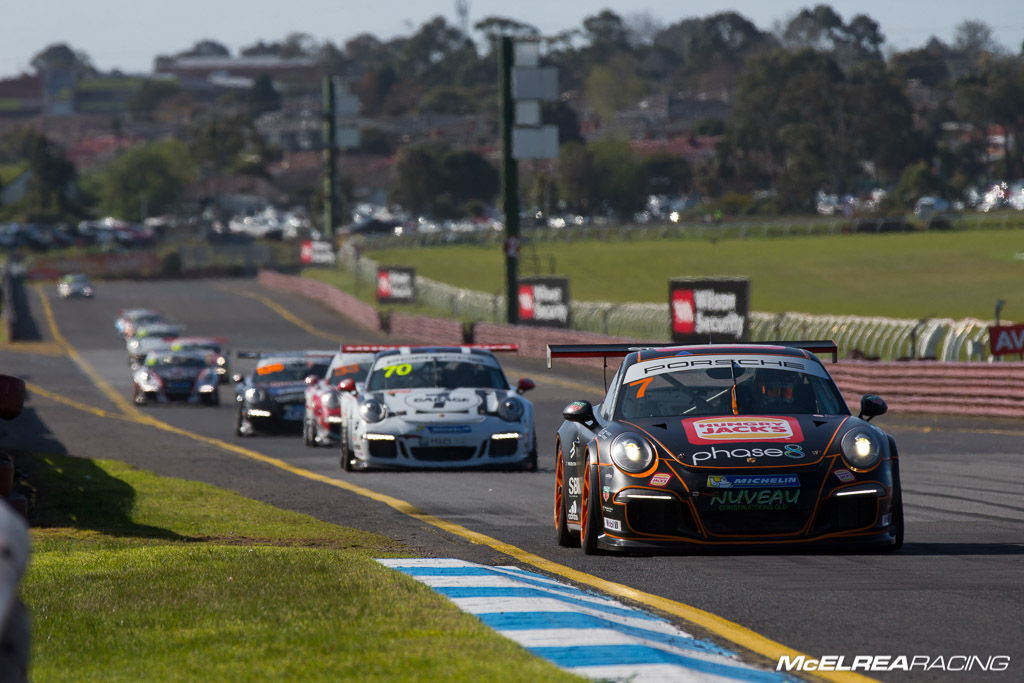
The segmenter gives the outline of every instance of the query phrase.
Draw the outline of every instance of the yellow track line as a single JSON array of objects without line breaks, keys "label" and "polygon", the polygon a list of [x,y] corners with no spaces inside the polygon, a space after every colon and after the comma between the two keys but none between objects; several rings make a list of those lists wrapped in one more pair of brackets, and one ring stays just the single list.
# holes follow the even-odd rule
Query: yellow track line
[{"label": "yellow track line", "polygon": [[[384,504],[401,513],[472,542],[488,546],[521,562],[612,595],[643,604],[693,623],[741,647],[775,662],[782,656],[796,657],[807,655],[761,635],[752,630],[711,613],[683,603],[647,593],[624,585],[603,579],[552,561],[471,529],[424,512],[406,501],[345,481],[294,466],[282,460],[215,438],[188,431],[163,422],[144,414],[118,394],[61,335],[48,302],[40,290],[48,323],[54,338],[97,385],[99,389],[121,407],[130,420],[210,445],[235,454],[270,465],[300,477],[335,487]],[[104,417],[123,419],[116,415],[94,409],[34,386],[38,394]],[[875,680],[850,672],[818,672],[821,678],[837,681],[870,681]]]}]

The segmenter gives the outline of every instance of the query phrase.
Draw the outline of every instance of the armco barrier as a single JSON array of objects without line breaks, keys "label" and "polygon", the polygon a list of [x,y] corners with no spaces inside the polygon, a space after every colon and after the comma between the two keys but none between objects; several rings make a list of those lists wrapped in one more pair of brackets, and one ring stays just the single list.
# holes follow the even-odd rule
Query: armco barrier
[{"label": "armco barrier", "polygon": [[320,301],[332,309],[368,329],[375,331],[381,331],[380,317],[376,309],[352,296],[327,284],[295,276],[284,275],[271,270],[260,270],[258,274],[258,282],[273,289],[299,294]]},{"label": "armco barrier", "polygon": [[[862,394],[878,394],[884,398],[893,412],[935,413],[1003,417],[1024,417],[1024,362],[1000,363],[916,361],[898,362],[883,362],[843,360],[837,363],[824,362],[838,384],[852,412],[856,415]],[[476,343],[513,343],[519,345],[519,355],[531,358],[546,358],[546,344],[574,344],[649,341],[574,330],[477,322],[472,328],[472,341]],[[419,341],[452,343],[461,338],[462,328],[457,321],[399,314],[392,314],[392,334]],[[334,289],[315,281],[304,281],[316,287],[302,286],[301,278],[262,271],[259,282],[271,287],[304,294],[324,300],[323,288]],[[602,359],[565,359],[594,367],[602,367]],[[357,302],[361,306],[353,309],[365,317],[368,305]],[[341,307],[334,306],[340,313],[354,317]],[[616,361],[609,360],[609,367],[616,367]]]}]

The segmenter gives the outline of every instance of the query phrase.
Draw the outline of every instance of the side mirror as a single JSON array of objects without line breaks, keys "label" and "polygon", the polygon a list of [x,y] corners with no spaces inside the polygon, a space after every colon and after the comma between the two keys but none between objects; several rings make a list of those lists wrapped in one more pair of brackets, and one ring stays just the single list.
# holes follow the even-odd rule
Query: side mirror
[{"label": "side mirror", "polygon": [[594,421],[593,405],[588,401],[580,400],[569,403],[563,410],[562,415],[565,420],[582,424],[586,424]]},{"label": "side mirror", "polygon": [[860,413],[858,417],[870,421],[871,418],[887,413],[887,403],[879,396],[871,394],[865,394],[861,400]]},{"label": "side mirror", "polygon": [[22,412],[25,396],[25,382],[19,378],[7,375],[0,375],[0,418],[7,420],[15,418]]},{"label": "side mirror", "polygon": [[315,375],[309,375],[304,378],[304,383],[307,385],[311,385],[316,384],[319,378]]},{"label": "side mirror", "polygon": [[242,382],[243,378],[241,374],[237,373],[233,374],[231,378],[233,382],[237,384]]},{"label": "side mirror", "polygon": [[349,393],[354,393],[356,390],[356,385],[354,379],[350,378],[344,378],[338,382],[337,387],[340,392]]},{"label": "side mirror", "polygon": [[521,378],[518,380],[516,392],[520,394],[524,393],[535,388],[535,383],[531,379],[527,378]]}]

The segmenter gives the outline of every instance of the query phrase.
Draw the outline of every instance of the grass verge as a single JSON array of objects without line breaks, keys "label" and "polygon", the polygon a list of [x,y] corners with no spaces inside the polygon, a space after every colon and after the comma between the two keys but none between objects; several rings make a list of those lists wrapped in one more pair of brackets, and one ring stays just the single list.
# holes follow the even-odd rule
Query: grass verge
[{"label": "grass verge", "polygon": [[[901,318],[940,317],[992,317],[995,299],[1007,299],[1004,317],[1024,320],[1024,300],[1013,298],[1024,275],[1024,232],[1017,230],[979,229],[956,231],[728,239],[709,241],[667,238],[654,240],[618,241],[583,240],[566,243],[548,242],[525,246],[521,252],[521,275],[546,274],[551,270],[569,278],[573,297],[580,300],[620,302],[667,302],[667,280],[684,276],[740,275],[751,278],[751,310],[770,312],[795,312],[889,316]],[[365,251],[367,256],[378,261],[416,267],[418,275],[484,292],[504,291],[504,268],[501,248],[465,245]]]},{"label": "grass verge", "polygon": [[22,591],[33,618],[33,681],[310,680],[577,680],[498,635],[418,582],[378,565],[373,558],[409,555],[406,549],[386,537],[328,524],[298,513],[282,510],[206,484],[157,476],[118,462],[38,454],[30,478],[38,493],[32,531],[33,557]]}]

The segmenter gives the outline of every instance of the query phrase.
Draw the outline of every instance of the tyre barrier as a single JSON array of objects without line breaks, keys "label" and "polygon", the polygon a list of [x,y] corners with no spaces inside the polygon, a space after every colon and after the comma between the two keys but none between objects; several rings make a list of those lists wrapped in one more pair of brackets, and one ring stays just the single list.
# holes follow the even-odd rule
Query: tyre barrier
[{"label": "tyre barrier", "polygon": [[856,412],[861,395],[868,393],[877,394],[885,399],[892,411],[1000,417],[1024,417],[1024,363],[1016,362],[985,363],[917,361],[897,362],[841,361],[836,364],[825,364],[843,393],[852,412]]},{"label": "tyre barrier", "polygon": [[[877,394],[883,397],[892,411],[1000,417],[1024,417],[1024,362],[982,363],[978,362],[900,361],[891,362],[842,360],[837,363],[824,363],[837,383],[851,411],[857,414],[862,394]],[[584,344],[633,342],[637,339],[569,329],[477,322],[470,327],[462,339],[467,343],[509,343],[519,345],[519,356],[542,359],[546,357],[548,344]],[[327,288],[345,299],[331,297],[331,301],[346,302],[331,307],[365,326],[357,316],[368,319],[367,308],[377,314],[372,307],[326,284],[262,270],[258,279],[266,286],[325,300]],[[456,340],[464,333],[458,321],[392,313],[390,333],[404,338],[428,342]],[[604,364],[601,358],[566,359],[565,361],[600,368]]]}]

